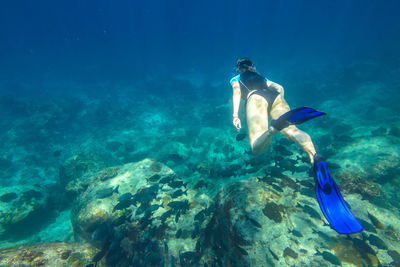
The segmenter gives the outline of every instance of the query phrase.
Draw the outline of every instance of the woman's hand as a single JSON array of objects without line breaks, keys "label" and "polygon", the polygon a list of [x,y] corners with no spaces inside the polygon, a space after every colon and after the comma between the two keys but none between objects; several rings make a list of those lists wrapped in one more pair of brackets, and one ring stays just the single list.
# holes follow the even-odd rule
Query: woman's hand
[{"label": "woman's hand", "polygon": [[233,118],[232,122],[234,126],[236,131],[239,132],[241,128],[241,122],[238,116],[233,116]]}]

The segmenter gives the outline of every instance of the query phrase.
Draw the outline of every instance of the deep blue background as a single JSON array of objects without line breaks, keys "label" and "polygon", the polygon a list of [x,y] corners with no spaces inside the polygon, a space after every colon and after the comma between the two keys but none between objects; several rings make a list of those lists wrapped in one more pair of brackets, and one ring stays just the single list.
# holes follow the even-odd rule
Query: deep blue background
[{"label": "deep blue background", "polygon": [[249,56],[267,73],[296,68],[299,72],[323,66],[344,65],[359,61],[372,60],[386,62],[399,60],[400,26],[398,17],[399,1],[360,1],[300,1],[216,1],[138,1],[75,0],[69,1],[1,1],[0,8],[0,77],[3,83],[59,81],[63,80],[82,81],[139,79],[145,75],[152,74],[174,75],[194,72],[203,74],[212,79],[226,79],[231,73],[236,57]]}]

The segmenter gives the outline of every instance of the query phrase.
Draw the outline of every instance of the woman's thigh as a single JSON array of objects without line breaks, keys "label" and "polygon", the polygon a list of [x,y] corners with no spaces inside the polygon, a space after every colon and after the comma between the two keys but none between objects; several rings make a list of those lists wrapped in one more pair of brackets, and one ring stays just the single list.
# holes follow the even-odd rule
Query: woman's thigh
[{"label": "woman's thigh", "polygon": [[248,127],[250,142],[251,144],[263,133],[268,130],[268,103],[263,97],[259,95],[253,94],[248,98],[246,106],[246,118]]},{"label": "woman's thigh", "polygon": [[286,101],[285,100],[281,95],[278,95],[273,103],[270,111],[270,115],[272,119],[277,119],[282,115],[290,110],[290,108]]}]

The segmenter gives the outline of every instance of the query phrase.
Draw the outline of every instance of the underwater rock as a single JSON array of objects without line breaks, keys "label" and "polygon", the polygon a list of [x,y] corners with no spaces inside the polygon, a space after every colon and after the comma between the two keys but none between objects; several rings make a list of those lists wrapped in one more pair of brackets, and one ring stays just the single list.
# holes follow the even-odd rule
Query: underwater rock
[{"label": "underwater rock", "polygon": [[49,214],[47,210],[48,206],[47,199],[48,199],[48,195],[44,188],[40,188],[32,186],[24,185],[22,193],[20,187],[16,187],[4,188],[5,192],[2,196],[3,200],[0,204],[1,208],[0,215],[0,236],[5,235],[12,239],[14,235],[27,235],[36,231],[38,226],[45,216]]},{"label": "underwater rock", "polygon": [[95,174],[96,178],[96,179],[100,179],[100,181],[104,181],[108,179],[112,178],[118,175],[118,167],[110,167],[108,168],[102,169],[102,170]]},{"label": "underwater rock", "polygon": [[[98,250],[92,248],[89,244],[80,242],[69,243],[65,242],[49,242],[45,243],[26,245],[20,245],[15,247],[4,249],[0,249],[0,266],[65,266],[84,267],[89,266],[92,262],[91,260]],[[7,265],[2,264],[7,263]]]},{"label": "underwater rock", "polygon": [[[118,176],[102,181],[95,175],[91,178],[93,182],[81,196],[75,204],[71,213],[71,220],[76,237],[89,243],[101,251],[93,258],[99,262],[105,262],[107,266],[132,266],[133,262],[137,266],[167,266],[171,264],[171,259],[180,259],[185,262],[193,263],[201,260],[198,256],[193,257],[186,251],[196,251],[196,245],[200,237],[211,217],[209,210],[213,203],[206,195],[197,193],[189,188],[183,189],[175,189],[169,185],[176,182],[176,186],[181,187],[187,185],[181,180],[175,180],[176,176],[172,170],[163,164],[150,159],[146,159],[139,162],[126,164],[118,167]],[[96,197],[101,190],[114,189],[118,186],[118,191],[114,190],[112,194],[105,198]],[[174,194],[179,195],[181,201],[170,197]],[[155,174],[154,166],[156,166],[157,179],[151,179]],[[203,210],[203,217],[196,216]]]},{"label": "underwater rock", "polygon": [[59,168],[59,178],[61,186],[64,187],[70,202],[72,202],[76,196],[85,191],[91,182],[89,178],[90,178],[97,172],[106,166],[107,162],[107,158],[103,156],[96,153],[90,152],[83,152],[67,159]]},{"label": "underwater rock", "polygon": [[[379,184],[375,183],[375,182],[364,179],[341,179],[340,187],[343,192],[347,192],[360,194],[362,196],[366,199],[373,199],[382,196],[383,194]],[[344,175],[343,172],[342,175]]]},{"label": "underwater rock", "polygon": [[283,256],[286,257],[290,257],[296,259],[298,258],[298,253],[297,253],[293,250],[291,248],[287,247],[283,252]]},{"label": "underwater rock", "polygon": [[382,127],[376,128],[377,129],[371,131],[371,134],[375,136],[384,135],[388,134],[387,133],[387,128],[380,126]]},{"label": "underwater rock", "polygon": [[0,196],[0,200],[1,202],[5,202],[8,203],[17,198],[18,198],[18,195],[14,192],[7,192],[9,193],[5,193]]},{"label": "underwater rock", "polygon": [[282,209],[280,206],[273,202],[267,202],[263,210],[262,210],[265,216],[266,216],[270,219],[278,223],[282,222],[282,217],[281,213]]},{"label": "underwater rock", "polygon": [[[215,199],[215,210],[212,218],[201,237],[199,247],[209,253],[202,256],[208,259],[208,266],[245,266],[321,266],[321,259],[310,258],[308,253],[300,253],[296,251],[310,251],[314,249],[305,244],[311,244],[310,239],[315,239],[315,242],[321,242],[319,237],[311,233],[311,228],[318,223],[322,225],[322,221],[307,218],[302,210],[298,211],[293,207],[297,201],[295,191],[289,188],[277,195],[268,182],[259,182],[259,177],[251,177],[251,178],[229,184],[220,189]],[[297,230],[292,230],[295,225]],[[304,244],[301,248],[298,244]],[[265,251],[269,252],[266,257]]]},{"label": "underwater rock", "polygon": [[115,152],[119,150],[123,145],[121,142],[115,141],[108,141],[106,144],[106,149],[112,152]]},{"label": "underwater rock", "polygon": [[388,254],[393,260],[397,265],[393,265],[395,266],[400,265],[400,253],[396,252],[398,251],[392,250],[388,250],[387,254],[388,252]]},{"label": "underwater rock", "polygon": [[400,137],[400,127],[394,126],[390,129],[389,134],[390,135],[397,137]]}]

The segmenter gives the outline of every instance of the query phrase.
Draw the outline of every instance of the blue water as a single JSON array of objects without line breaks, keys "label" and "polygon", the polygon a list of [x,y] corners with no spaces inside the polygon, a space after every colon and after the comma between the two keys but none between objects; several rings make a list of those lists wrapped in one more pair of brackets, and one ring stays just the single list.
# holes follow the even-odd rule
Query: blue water
[{"label": "blue water", "polygon": [[[47,199],[42,203],[46,211],[26,229],[24,224],[9,228],[0,238],[6,247],[44,241],[74,241],[71,226],[58,223],[72,207],[60,178],[60,166],[66,166],[69,158],[83,154],[95,171],[108,167],[153,158],[165,163],[176,160],[170,167],[180,175],[190,178],[192,166],[205,162],[215,169],[225,169],[238,160],[230,151],[249,152],[248,138],[239,144],[235,139],[236,133],[232,127],[232,91],[229,82],[234,73],[236,59],[246,56],[252,59],[260,73],[285,87],[285,97],[291,107],[312,106],[328,113],[329,119],[304,125],[304,130],[310,134],[318,151],[337,163],[363,160],[353,154],[349,147],[360,145],[366,136],[381,137],[389,143],[389,150],[380,149],[394,158],[399,157],[400,43],[399,2],[390,0],[304,1],[158,1],[88,1],[16,1],[0,3],[0,176],[0,195],[14,191],[19,197],[28,190],[40,191]],[[396,189],[400,184],[399,169],[395,162],[391,165],[380,164],[376,173],[360,174],[362,179],[369,179],[377,183],[392,207],[400,208],[400,196]],[[226,158],[208,158],[193,151],[209,147],[214,142],[223,142]],[[193,150],[183,162],[161,148],[177,142]],[[368,139],[366,149],[382,146],[385,141]],[[215,182],[222,187],[229,182],[223,179]],[[242,106],[243,133],[247,133]],[[208,192],[213,197],[219,186]],[[230,139],[235,141],[231,144],[224,143]]]}]

